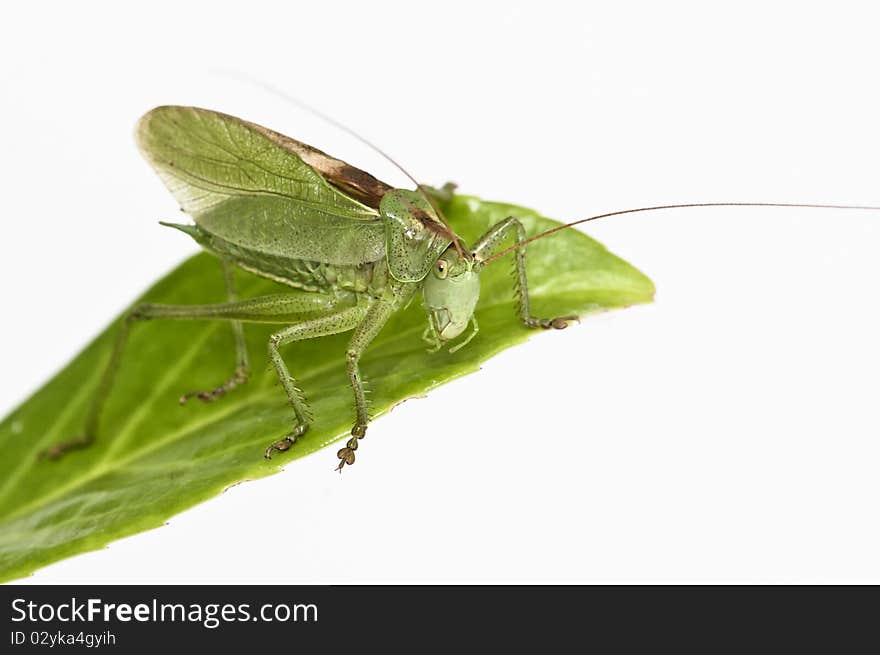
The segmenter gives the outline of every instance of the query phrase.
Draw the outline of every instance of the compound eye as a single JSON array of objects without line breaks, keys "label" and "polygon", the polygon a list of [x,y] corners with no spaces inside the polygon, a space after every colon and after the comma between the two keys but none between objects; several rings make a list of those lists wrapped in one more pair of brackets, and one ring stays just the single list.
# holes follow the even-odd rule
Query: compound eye
[{"label": "compound eye", "polygon": [[444,259],[439,259],[436,264],[435,267],[436,276],[440,279],[445,279],[448,274],[448,264]]}]

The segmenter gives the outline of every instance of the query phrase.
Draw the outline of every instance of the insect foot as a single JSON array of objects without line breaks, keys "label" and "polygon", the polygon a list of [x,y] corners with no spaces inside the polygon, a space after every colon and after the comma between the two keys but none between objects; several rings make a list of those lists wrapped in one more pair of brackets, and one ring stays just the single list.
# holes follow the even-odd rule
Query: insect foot
[{"label": "insect foot", "polygon": [[365,435],[366,429],[366,425],[355,425],[352,430],[352,435],[344,447],[337,452],[337,456],[340,461],[335,470],[341,472],[345,465],[353,465],[355,461],[355,452],[358,447],[358,440],[362,439]]},{"label": "insect foot", "polygon": [[57,443],[42,451],[38,455],[38,459],[58,460],[68,452],[74,450],[87,448],[92,442],[94,438],[84,435],[66,441]]},{"label": "insect foot", "polygon": [[248,378],[248,374],[246,370],[238,368],[233,376],[222,384],[210,391],[192,392],[187,393],[181,396],[179,400],[179,405],[184,405],[190,399],[195,397],[204,402],[212,402],[222,397],[239,386],[247,382]]},{"label": "insect foot", "polygon": [[579,316],[564,316],[551,319],[530,319],[528,326],[533,328],[554,329],[560,330],[568,327],[569,322],[579,320]]},{"label": "insect foot", "polygon": [[299,424],[293,430],[280,440],[274,442],[267,447],[264,455],[265,459],[270,460],[273,452],[284,452],[290,449],[296,442],[299,437],[306,432],[308,426],[305,424]]}]

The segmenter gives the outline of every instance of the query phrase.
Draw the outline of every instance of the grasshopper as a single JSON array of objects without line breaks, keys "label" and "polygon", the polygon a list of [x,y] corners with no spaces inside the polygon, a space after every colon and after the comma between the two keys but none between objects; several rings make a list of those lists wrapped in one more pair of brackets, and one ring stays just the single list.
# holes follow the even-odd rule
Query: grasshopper
[{"label": "grasshopper", "polygon": [[[273,323],[285,326],[269,336],[268,355],[295,416],[290,432],[267,446],[264,457],[290,449],[307,430],[313,419],[309,406],[279,351],[288,343],[344,332],[352,332],[345,354],[356,414],[350,438],[337,453],[339,471],[355,462],[355,453],[370,421],[359,362],[367,347],[394,313],[408,305],[420,290],[428,321],[423,337],[432,352],[448,346],[451,353],[467,345],[480,331],[474,313],[479,298],[481,269],[509,252],[514,251],[516,313],[525,326],[536,329],[565,329],[577,316],[541,318],[531,314],[523,245],[559,230],[591,220],[629,213],[684,207],[759,206],[866,208],[841,205],[810,205],[783,203],[699,203],[645,207],[591,216],[528,238],[521,222],[512,216],[496,224],[468,248],[452,230],[432,198],[452,193],[449,185],[440,190],[394,188],[369,174],[308,145],[258,125],[222,113],[193,107],[163,106],[149,111],[138,123],[136,134],[141,151],[195,225],[161,224],[183,231],[222,262],[228,302],[188,306],[152,304],[136,305],[123,320],[110,357],[91,402],[82,436],[52,446],[42,454],[52,460],[94,441],[132,323],[155,319],[229,321],[236,341],[236,366],[231,377],[211,390],[182,395],[181,404],[194,397],[205,402],[215,401],[246,382],[250,373],[242,323]],[[291,287],[288,293],[239,300],[234,283],[233,266]]]},{"label": "grasshopper", "polygon": [[[521,222],[512,217],[493,227],[468,250],[439,215],[426,192],[396,189],[363,171],[296,140],[229,115],[192,107],[164,106],[153,109],[140,119],[136,131],[138,146],[195,225],[163,224],[183,231],[220,259],[224,270],[228,302],[193,306],[140,304],[126,315],[89,410],[83,435],[53,446],[43,454],[54,459],[70,450],[87,446],[96,438],[103,406],[109,394],[132,322],[153,319],[206,319],[231,321],[238,360],[233,375],[214,389],[182,395],[181,404],[192,398],[213,402],[247,381],[250,372],[242,324],[248,322],[285,324],[268,341],[269,358],[294,412],[292,430],[266,448],[265,457],[290,448],[307,431],[313,418],[308,404],[279,351],[290,342],[352,331],[345,355],[355,406],[355,419],[347,445],[337,452],[339,470],[354,463],[359,441],[365,436],[369,417],[359,359],[389,318],[421,292],[429,320],[423,337],[435,352],[471,329],[451,350],[458,350],[475,337],[479,329],[474,313],[480,293],[480,270],[510,237],[526,239]],[[289,293],[238,300],[232,266],[292,287]],[[521,320],[532,328],[561,329],[576,317],[537,318],[530,313],[524,255],[517,251],[518,310]]]}]

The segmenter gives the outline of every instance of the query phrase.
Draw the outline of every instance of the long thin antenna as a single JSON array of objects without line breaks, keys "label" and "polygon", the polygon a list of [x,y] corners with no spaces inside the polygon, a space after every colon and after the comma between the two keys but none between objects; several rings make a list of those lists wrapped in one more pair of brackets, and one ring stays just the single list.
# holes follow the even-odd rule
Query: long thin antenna
[{"label": "long thin antenna", "polygon": [[375,151],[403,173],[411,181],[415,184],[417,189],[439,216],[452,241],[460,258],[464,259],[464,252],[455,233],[452,229],[448,221],[432,197],[426,192],[421,184],[400,164],[388,154],[373,143],[350,128],[301,100],[289,94],[270,84],[244,74],[228,70],[217,70],[220,75],[234,78],[240,81],[254,85],[295,105],[354,137],[362,143]]},{"label": "long thin antenna", "polygon": [[644,207],[617,211],[596,215],[574,221],[567,224],[558,226],[521,241],[493,255],[481,263],[486,265],[510,252],[527,244],[573,226],[590,221],[620,215],[651,211],[686,208],[725,207],[768,207],[801,208],[839,209],[852,210],[880,210],[880,206],[870,206],[826,204],[777,203],[770,202],[709,202],[705,203],[690,203]]}]

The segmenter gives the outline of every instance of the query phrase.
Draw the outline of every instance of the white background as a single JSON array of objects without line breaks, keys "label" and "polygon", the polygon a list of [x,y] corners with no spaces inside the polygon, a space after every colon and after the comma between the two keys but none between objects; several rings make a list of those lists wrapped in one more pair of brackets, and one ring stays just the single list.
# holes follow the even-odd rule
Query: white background
[{"label": "white background", "polygon": [[[0,414],[5,414],[59,368],[150,282],[195,250],[190,241],[155,223],[176,216],[175,204],[133,147],[132,128],[140,114],[159,103],[198,104],[242,116],[313,144],[403,186],[403,177],[354,140],[228,72],[257,78],[307,100],[381,145],[428,183],[455,180],[464,192],[531,206],[561,220],[648,204],[712,200],[880,203],[880,102],[876,3],[742,2],[438,3],[432,8],[411,3],[153,3],[18,4],[0,19],[0,168],[3,196],[0,266],[2,297]],[[291,464],[280,475],[239,486],[151,531],[40,570],[30,581],[41,583],[195,583],[729,581],[880,582],[878,355],[880,212],[727,209],[642,214],[593,223],[587,231],[649,274],[658,286],[657,303],[594,318],[562,333],[544,334],[494,359],[480,372],[400,407],[372,427],[357,465],[338,476],[330,449]]]}]

